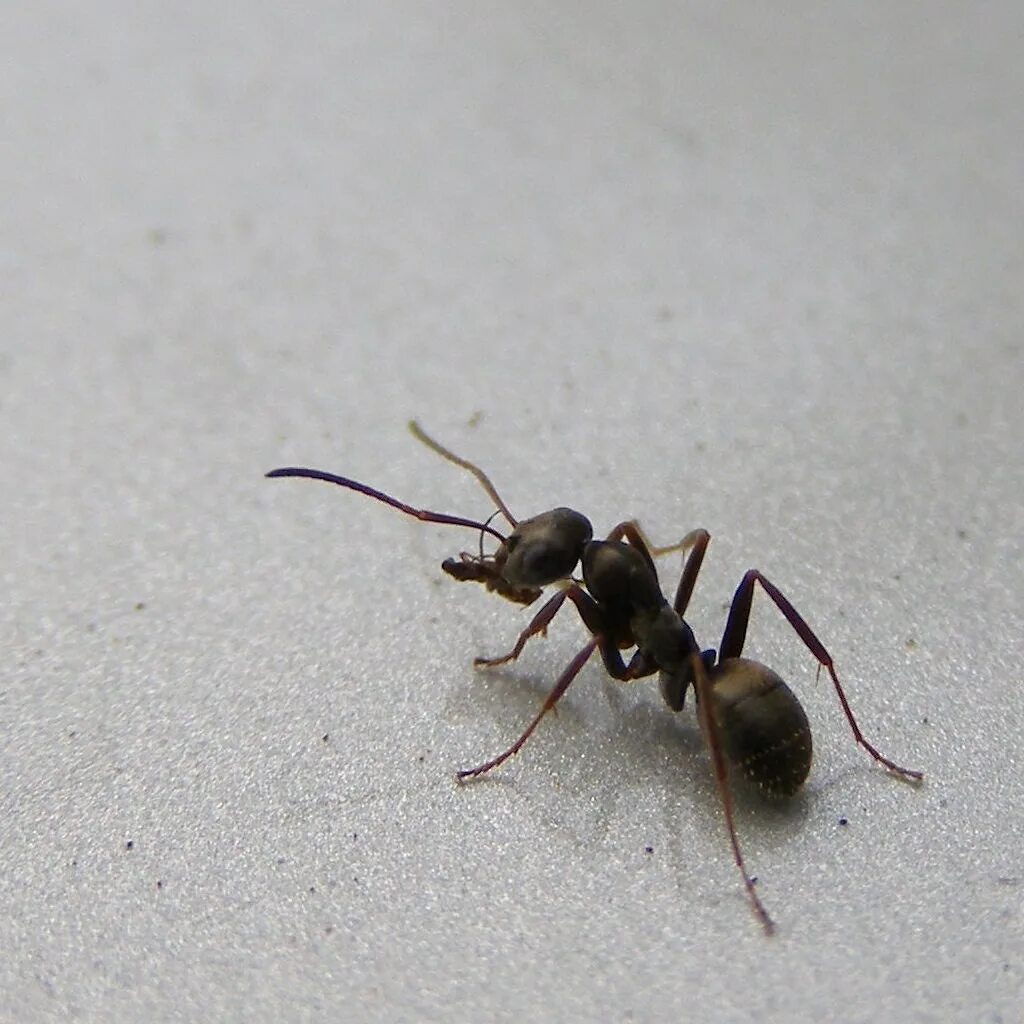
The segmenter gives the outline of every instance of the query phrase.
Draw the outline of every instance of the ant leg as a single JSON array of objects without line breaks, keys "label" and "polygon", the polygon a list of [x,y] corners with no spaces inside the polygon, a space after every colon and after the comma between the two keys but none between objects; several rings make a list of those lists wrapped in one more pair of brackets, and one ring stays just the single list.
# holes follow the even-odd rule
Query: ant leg
[{"label": "ant leg", "polygon": [[538,713],[511,747],[498,756],[483,764],[471,769],[459,771],[456,776],[460,780],[479,776],[498,766],[520,750],[546,713],[552,709],[571,684],[587,661],[601,642],[600,636],[594,636],[572,660],[557,681]]},{"label": "ant leg", "polygon": [[653,558],[659,558],[674,552],[679,551],[684,553],[694,546],[699,539],[700,534],[707,532],[701,529],[695,529],[687,534],[679,541],[671,545],[659,546],[648,545]]},{"label": "ant leg", "polygon": [[526,628],[521,632],[513,648],[504,656],[489,658],[479,657],[475,658],[473,664],[478,667],[495,667],[516,660],[522,651],[527,641],[533,636],[539,634],[546,635],[548,625],[558,612],[573,588],[579,588],[574,584],[569,587],[562,589],[546,602],[537,613]]},{"label": "ant leg", "polygon": [[606,541],[613,542],[624,540],[636,549],[643,557],[653,574],[657,578],[657,573],[650,548],[637,522],[631,520],[622,522],[613,527],[607,536]]},{"label": "ant leg", "polygon": [[517,521],[501,498],[488,476],[476,465],[458,456],[425,433],[416,421],[409,421],[408,428],[414,437],[443,458],[468,471],[475,477],[509,523],[513,527],[517,526]]},{"label": "ant leg", "polygon": [[[605,665],[611,675],[618,680],[623,682],[632,681],[647,677],[662,669],[644,650],[637,648],[621,676],[610,670],[608,663],[609,658],[605,657]],[[621,656],[616,649],[615,653],[621,665]],[[601,653],[604,657],[604,649]]]},{"label": "ant leg", "polygon": [[630,522],[653,558],[659,558],[677,551],[686,553],[700,539],[700,535],[707,532],[701,529],[692,530],[679,541],[673,544],[662,546],[657,546],[652,543],[638,522],[634,520]]},{"label": "ant leg", "polygon": [[516,660],[530,638],[539,634],[545,635],[548,626],[568,598],[573,602],[584,624],[593,635],[600,638],[599,647],[606,670],[615,680],[630,681],[651,675],[658,668],[640,649],[635,652],[628,665],[624,663],[618,648],[605,635],[607,631],[603,612],[597,602],[577,584],[571,584],[561,590],[545,603],[528,625],[520,634],[513,648],[503,656],[491,658],[474,658],[474,666],[491,668]]},{"label": "ant leg", "polygon": [[757,570],[749,570],[744,576],[735,593],[719,651],[719,661],[740,657],[745,640],[755,583],[759,582],[808,649],[830,675],[843,710],[856,740],[873,758],[898,775],[913,780],[921,780],[923,773],[901,767],[882,755],[864,736],[859,727],[834,668],[832,657],[813,631],[784,595],[765,577]]},{"label": "ant leg", "polygon": [[673,604],[674,609],[680,617],[684,617],[711,537],[707,530],[701,529],[696,529],[689,534],[685,541],[692,538],[691,545],[693,549],[686,562],[682,573]]},{"label": "ant leg", "polygon": [[354,480],[316,469],[293,467],[286,467],[273,470],[264,475],[268,478],[296,477],[323,481],[335,484],[373,498],[421,521],[466,527],[488,533],[504,544],[505,538],[487,524],[464,518],[427,510],[417,509],[372,487]]},{"label": "ant leg", "polygon": [[690,532],[680,541],[670,545],[658,547],[651,544],[637,521],[632,520],[619,523],[611,530],[605,539],[609,541],[625,540],[638,550],[645,558],[653,570],[654,566],[653,559],[677,551],[687,551],[700,541],[707,531],[700,529],[696,529]]},{"label": "ant leg", "polygon": [[734,822],[731,794],[728,783],[728,771],[713,713],[713,694],[704,664],[699,654],[695,653],[690,656],[697,697],[698,718],[710,752],[717,790],[722,803],[726,825],[736,865],[739,870],[754,912],[770,936],[774,930],[774,925],[763,904],[755,891],[753,882],[746,870],[739,844]]}]

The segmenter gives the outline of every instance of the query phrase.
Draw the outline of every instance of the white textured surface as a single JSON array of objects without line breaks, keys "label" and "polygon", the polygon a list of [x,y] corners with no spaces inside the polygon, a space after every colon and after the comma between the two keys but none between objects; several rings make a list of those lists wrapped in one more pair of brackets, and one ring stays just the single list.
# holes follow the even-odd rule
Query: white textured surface
[{"label": "white textured surface", "polygon": [[[4,670],[0,676],[0,1013],[4,1020],[751,1021],[1019,1021],[1022,1006],[1022,411],[1024,89],[1021,4],[694,5],[359,3],[355,5],[11,4],[4,16],[0,392]],[[786,591],[830,646],[867,733],[889,754],[928,772],[919,792],[890,779],[857,750],[813,662],[766,604],[758,604],[748,648],[805,694],[818,754],[806,793],[786,810],[740,800],[741,841],[780,933],[765,940],[742,899],[693,717],[663,711],[654,685],[617,689],[594,663],[520,757],[491,782],[456,788],[451,775],[510,741],[584,634],[569,613],[508,672],[480,677],[469,658],[509,644],[525,613],[438,573],[440,558],[476,541],[322,485],[261,479],[264,469],[298,461],[354,475],[421,504],[479,517],[491,511],[474,483],[412,442],[402,425],[412,415],[488,469],[516,512],[576,504],[602,529],[633,513],[662,541],[701,523],[716,534],[690,619],[712,645],[741,571],[756,563]]]}]

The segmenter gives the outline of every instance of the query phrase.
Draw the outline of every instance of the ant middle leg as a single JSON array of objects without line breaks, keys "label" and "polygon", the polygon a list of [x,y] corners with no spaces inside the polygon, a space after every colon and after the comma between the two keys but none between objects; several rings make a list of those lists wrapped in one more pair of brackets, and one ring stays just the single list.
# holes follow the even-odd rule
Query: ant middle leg
[{"label": "ant middle leg", "polygon": [[711,536],[707,530],[699,528],[688,534],[683,543],[689,541],[688,547],[693,548],[685,563],[673,604],[674,609],[680,617],[684,618]]},{"label": "ant middle leg", "polygon": [[685,553],[695,546],[701,538],[708,532],[700,527],[689,532],[679,541],[673,544],[662,546],[654,546],[647,542],[652,557],[657,558],[678,551]]},{"label": "ant middle leg", "polygon": [[842,708],[857,742],[875,759],[895,774],[908,780],[917,781],[923,778],[922,772],[901,767],[880,753],[864,736],[856,720],[835,670],[832,657],[813,631],[781,591],[757,570],[749,570],[741,580],[733,599],[719,651],[719,661],[741,657],[746,635],[755,584],[759,583],[808,649],[830,676]]},{"label": "ant middle leg", "polygon": [[[636,519],[619,523],[611,530],[606,538],[607,541],[615,541],[624,540],[639,551],[644,557],[652,571],[656,572],[653,560],[676,551],[686,552],[697,544],[707,535],[707,531],[702,529],[694,529],[676,543],[659,547],[652,545]],[[703,544],[706,548],[706,539]]]},{"label": "ant middle leg", "polygon": [[572,660],[563,672],[536,715],[512,746],[496,757],[474,768],[460,771],[456,775],[460,781],[479,776],[498,766],[518,752],[536,728],[545,715],[552,709],[574,680],[593,652],[601,644],[601,637],[595,635]]},{"label": "ant middle leg", "polygon": [[[553,709],[596,649],[600,649],[606,668],[617,679],[625,681],[652,674],[658,668],[638,650],[628,666],[624,664],[618,650],[606,637],[597,632],[573,659],[559,678],[538,712],[511,747],[496,757],[474,768],[457,772],[457,777],[460,781],[481,775],[500,765],[519,751],[547,713]],[[581,591],[584,597],[590,597]]]}]

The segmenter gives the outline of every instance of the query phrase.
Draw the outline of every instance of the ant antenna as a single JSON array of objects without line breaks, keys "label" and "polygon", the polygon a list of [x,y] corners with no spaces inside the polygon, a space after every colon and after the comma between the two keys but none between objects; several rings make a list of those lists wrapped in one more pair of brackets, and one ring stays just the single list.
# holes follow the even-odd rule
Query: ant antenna
[{"label": "ant antenna", "polygon": [[[479,535],[479,557],[482,562],[485,558],[483,550],[483,538],[484,534],[482,529]],[[500,510],[493,513],[485,522],[484,527],[488,527],[495,517],[499,514]]]},{"label": "ant antenna", "polygon": [[476,465],[456,455],[425,433],[416,421],[412,420],[408,424],[408,429],[417,439],[443,458],[468,471],[473,475],[498,507],[500,512],[513,528],[517,525],[517,521],[508,508],[487,475]]},{"label": "ant antenna", "polygon": [[486,531],[502,543],[506,542],[505,537],[489,526],[489,521],[484,523],[448,514],[414,508],[374,488],[351,479],[315,469],[292,467],[274,469],[266,474],[267,478],[297,477],[322,481],[338,485],[370,497],[399,510],[422,521],[464,527],[480,531],[481,537]]}]

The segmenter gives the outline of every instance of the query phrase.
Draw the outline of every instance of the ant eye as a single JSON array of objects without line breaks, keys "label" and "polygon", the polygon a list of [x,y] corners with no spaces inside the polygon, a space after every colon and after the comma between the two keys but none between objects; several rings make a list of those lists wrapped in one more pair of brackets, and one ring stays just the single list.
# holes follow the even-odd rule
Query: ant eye
[{"label": "ant eye", "polygon": [[513,532],[505,541],[505,547],[507,552],[510,553],[516,549],[519,545],[521,538],[520,536]]}]

